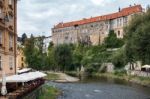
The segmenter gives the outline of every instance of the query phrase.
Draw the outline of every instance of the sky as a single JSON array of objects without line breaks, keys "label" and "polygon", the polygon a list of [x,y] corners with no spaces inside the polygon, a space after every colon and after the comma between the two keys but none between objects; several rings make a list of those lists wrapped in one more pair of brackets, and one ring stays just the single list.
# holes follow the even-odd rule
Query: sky
[{"label": "sky", "polygon": [[18,36],[20,36],[24,33],[26,33],[29,37],[32,33],[35,36],[43,35],[48,36],[52,35],[51,34],[51,28],[52,28],[57,24],[60,22],[65,22],[82,19],[84,18],[88,18],[96,16],[98,16],[111,13],[113,12],[117,12],[119,7],[122,8],[130,6],[128,5],[140,4],[145,8],[149,3],[150,5],[150,0],[22,0],[18,1],[18,11],[17,15],[18,19],[17,21],[18,27]]}]

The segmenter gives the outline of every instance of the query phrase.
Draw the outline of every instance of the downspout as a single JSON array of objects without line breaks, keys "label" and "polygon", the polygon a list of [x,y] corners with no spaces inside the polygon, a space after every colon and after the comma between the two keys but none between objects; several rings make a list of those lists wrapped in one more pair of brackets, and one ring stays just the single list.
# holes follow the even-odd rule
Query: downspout
[{"label": "downspout", "polygon": [[15,75],[17,72],[16,62],[17,54],[16,56],[17,52],[17,45],[16,47],[17,43],[17,38],[16,40],[17,36],[17,0],[14,0],[14,58],[15,64],[14,62],[15,66]]}]

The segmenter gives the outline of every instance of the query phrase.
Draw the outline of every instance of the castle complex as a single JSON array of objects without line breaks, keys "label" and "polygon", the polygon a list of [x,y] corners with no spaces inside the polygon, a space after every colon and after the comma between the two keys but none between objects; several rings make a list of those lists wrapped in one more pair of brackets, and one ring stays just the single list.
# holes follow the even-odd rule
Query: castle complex
[{"label": "castle complex", "polygon": [[120,9],[120,7],[118,12],[105,15],[94,17],[93,17],[87,19],[85,18],[81,20],[64,23],[60,23],[56,25],[52,28],[52,40],[54,44],[54,45],[65,44],[63,43],[70,44],[70,43],[75,44],[81,42],[89,43],[88,42],[92,43],[92,45],[95,45],[102,44],[104,40],[104,38],[108,36],[110,30],[114,30],[117,36],[117,38],[122,38],[124,37],[124,33],[123,28],[128,24],[131,19],[133,15],[142,13],[143,11],[141,5],[133,5],[135,6],[130,6],[126,8]]}]

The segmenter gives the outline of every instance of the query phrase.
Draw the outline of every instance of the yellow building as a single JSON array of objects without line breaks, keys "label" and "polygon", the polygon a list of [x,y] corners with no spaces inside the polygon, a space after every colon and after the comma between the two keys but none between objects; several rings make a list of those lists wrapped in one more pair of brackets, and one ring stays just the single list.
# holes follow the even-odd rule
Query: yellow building
[{"label": "yellow building", "polygon": [[16,27],[17,23],[16,21],[17,19],[17,0],[0,0],[0,78],[2,75],[1,76],[2,72],[2,68],[4,70],[7,76],[10,75],[12,75],[16,73],[16,46],[17,30],[17,25]]},{"label": "yellow building", "polygon": [[21,69],[27,67],[26,63],[25,62],[25,58],[22,48],[18,48],[17,51],[17,60],[16,58],[17,62],[16,61],[17,64],[16,65],[17,69]]}]

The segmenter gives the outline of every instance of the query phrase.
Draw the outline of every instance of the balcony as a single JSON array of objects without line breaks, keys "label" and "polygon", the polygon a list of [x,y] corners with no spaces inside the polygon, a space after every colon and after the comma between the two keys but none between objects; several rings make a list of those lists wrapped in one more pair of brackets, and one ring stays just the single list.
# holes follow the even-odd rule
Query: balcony
[{"label": "balcony", "polygon": [[12,4],[9,4],[9,8],[13,10],[13,8]]},{"label": "balcony", "polygon": [[12,18],[14,14],[13,15],[13,11],[8,11],[9,14]]},{"label": "balcony", "polygon": [[13,51],[13,47],[11,47],[10,46],[9,51]]},{"label": "balcony", "polygon": [[11,24],[8,28],[11,30],[13,30],[13,26]]}]

